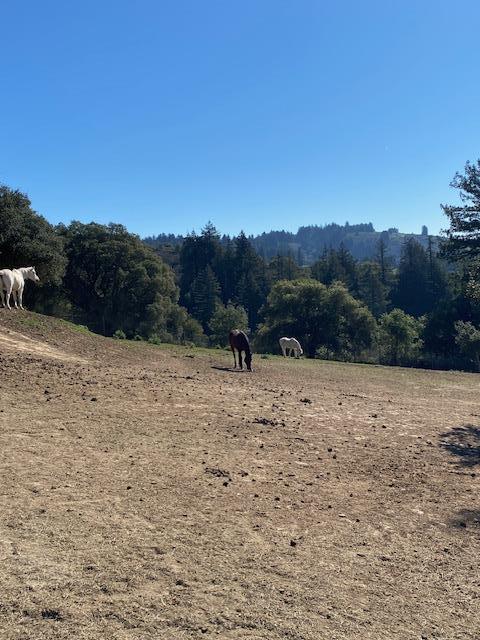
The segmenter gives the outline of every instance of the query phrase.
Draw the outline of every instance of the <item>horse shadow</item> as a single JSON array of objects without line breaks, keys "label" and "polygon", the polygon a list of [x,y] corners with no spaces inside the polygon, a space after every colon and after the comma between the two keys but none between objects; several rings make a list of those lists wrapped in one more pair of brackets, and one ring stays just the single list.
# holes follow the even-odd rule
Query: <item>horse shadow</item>
[{"label": "horse shadow", "polygon": [[468,424],[463,426],[455,427],[448,431],[440,435],[440,442],[439,446],[457,458],[457,462],[460,466],[472,468],[480,464],[480,427]]},{"label": "horse shadow", "polygon": [[[473,477],[477,474],[473,470],[480,462],[480,427],[474,425],[468,424],[461,426],[455,427],[444,433],[440,434],[440,441],[439,446],[456,458],[457,466],[470,470]],[[471,532],[480,530],[480,509],[461,509],[451,518],[449,523],[451,527],[461,530],[468,530]]]},{"label": "horse shadow", "polygon": [[450,522],[450,526],[460,529],[480,529],[480,509],[464,509],[457,512],[455,516]]},{"label": "horse shadow", "polygon": [[232,368],[233,367],[229,367],[213,365],[210,367],[215,370],[227,372],[232,373],[242,373],[247,370],[245,370]]}]

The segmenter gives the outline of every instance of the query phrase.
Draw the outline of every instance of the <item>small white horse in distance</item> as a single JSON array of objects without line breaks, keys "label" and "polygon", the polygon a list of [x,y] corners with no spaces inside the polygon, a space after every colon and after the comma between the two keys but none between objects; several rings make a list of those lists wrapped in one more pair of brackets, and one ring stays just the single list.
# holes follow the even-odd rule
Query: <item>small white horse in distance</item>
[{"label": "small white horse in distance", "polygon": [[[14,270],[6,269],[0,270],[0,291],[2,306],[5,307],[5,296],[7,309],[11,309],[10,302],[10,297],[13,292],[14,307],[24,309],[23,304],[23,293],[25,285],[25,280],[30,280],[37,282],[40,280],[35,270],[35,267],[22,267],[24,268],[12,269]],[[6,296],[4,295],[4,291],[6,292]]]},{"label": "small white horse in distance", "polygon": [[280,346],[284,357],[292,355],[292,350],[296,359],[303,354],[303,350],[298,340],[295,338],[282,337],[279,341]]}]

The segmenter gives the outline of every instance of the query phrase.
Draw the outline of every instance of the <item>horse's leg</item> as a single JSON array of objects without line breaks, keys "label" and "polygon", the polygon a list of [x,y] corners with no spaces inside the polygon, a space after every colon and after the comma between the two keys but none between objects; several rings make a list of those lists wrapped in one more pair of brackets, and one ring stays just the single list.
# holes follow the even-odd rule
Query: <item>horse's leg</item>
[{"label": "horse's leg", "polygon": [[239,366],[242,371],[243,369],[242,352],[240,349],[239,351]]},{"label": "horse's leg", "polygon": [[24,288],[23,286],[18,289],[17,295],[19,303],[20,309],[24,310],[23,303],[23,292]]},{"label": "horse's leg", "polygon": [[8,285],[6,292],[6,305],[9,310],[11,310],[10,301],[10,297],[12,292],[12,288],[11,285]]},{"label": "horse's leg", "polygon": [[235,349],[232,345],[231,349],[234,356],[234,368],[238,367],[237,366],[235,350]]},{"label": "horse's leg", "polygon": [[3,309],[5,306],[5,297],[3,288],[3,284],[0,277],[0,296]]},{"label": "horse's leg", "polygon": [[281,347],[283,355],[283,357],[286,357],[286,350],[284,345],[282,343]]},{"label": "horse's leg", "polygon": [[13,290],[12,292],[14,303],[15,310],[16,309],[18,309],[18,290]]}]

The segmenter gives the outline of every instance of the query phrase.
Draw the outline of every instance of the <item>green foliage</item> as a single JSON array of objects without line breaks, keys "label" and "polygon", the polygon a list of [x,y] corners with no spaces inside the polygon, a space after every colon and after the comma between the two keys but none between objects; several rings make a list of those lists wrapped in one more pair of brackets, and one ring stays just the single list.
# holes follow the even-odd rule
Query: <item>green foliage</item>
[{"label": "green foliage", "polygon": [[96,331],[110,336],[116,330],[121,330],[129,337],[149,338],[154,335],[164,340],[177,341],[193,331],[186,312],[178,306],[178,291],[172,270],[149,248],[144,245],[137,236],[128,233],[123,226],[114,224],[106,226],[93,223],[87,224],[74,222],[68,227],[61,227],[60,232],[64,239],[68,262],[63,285],[78,314]]},{"label": "green foliage", "polygon": [[470,260],[466,266],[466,274],[468,275],[468,279],[466,283],[465,292],[466,296],[479,305],[480,301],[480,258],[475,258]]},{"label": "green foliage", "polygon": [[208,329],[208,324],[219,302],[220,290],[219,284],[211,267],[208,265],[197,274],[193,281],[188,295],[189,305],[192,314],[202,325],[204,329]]},{"label": "green foliage", "polygon": [[[280,231],[253,238],[241,233],[237,238],[221,237],[212,224],[184,239],[172,235],[148,239],[155,252],[120,225],[79,224],[54,227],[33,211],[26,195],[0,186],[0,267],[36,266],[42,281],[40,286],[27,285],[27,303],[38,310],[78,321],[99,332],[119,338],[144,339],[156,344],[167,342],[197,345],[210,343],[225,346],[230,328],[251,329],[257,349],[278,352],[278,337],[291,334],[299,338],[309,356],[317,354],[335,359],[371,359],[377,353],[372,350],[373,337],[377,334],[378,358],[387,363],[439,366],[478,367],[477,334],[480,320],[480,160],[475,164],[467,163],[464,176],[457,175],[452,184],[459,189],[465,206],[443,207],[452,224],[447,236],[445,254],[458,262],[447,274],[444,262],[437,257],[435,241],[424,227],[422,236],[411,237],[404,243],[399,268],[394,269],[390,255],[397,257],[403,236],[396,228],[377,234],[371,225],[303,227],[296,234]],[[318,260],[310,269],[302,264],[311,264],[315,256]],[[264,319],[255,335],[259,319]],[[379,319],[378,333],[375,318]]]},{"label": "green foliage", "polygon": [[470,322],[457,321],[455,324],[456,334],[455,341],[463,355],[474,362],[478,371],[480,363],[480,330]]},{"label": "green foliage", "polygon": [[69,329],[85,335],[91,335],[92,333],[88,327],[84,325],[71,322],[61,318],[58,320],[68,326]]},{"label": "green foliage", "polygon": [[37,272],[43,283],[59,284],[64,272],[66,261],[63,249],[62,239],[55,233],[55,229],[41,216],[32,210],[30,201],[26,195],[5,186],[0,186],[0,258],[2,265],[8,268],[27,266],[35,266]]},{"label": "green foliage", "polygon": [[380,361],[387,364],[395,365],[404,364],[408,365],[414,363],[416,359],[419,355],[422,344],[420,338],[423,327],[423,322],[407,314],[402,309],[394,309],[389,313],[383,315],[380,319],[378,326],[378,341],[380,356]]},{"label": "green foliage", "polygon": [[[353,256],[357,260],[374,259],[380,238],[382,240],[390,258],[397,264],[400,257],[401,247],[407,237],[413,236],[426,247],[426,237],[422,230],[422,234],[402,234],[396,227],[380,232],[375,231],[371,223],[337,225],[336,222],[322,226],[312,225],[300,227],[296,233],[284,231],[275,231],[265,232],[257,236],[250,236],[249,240],[259,256],[268,263],[274,256],[292,256],[300,267],[310,266],[323,255],[326,249],[338,249],[343,245]],[[185,239],[184,237],[161,233],[157,236],[145,238],[145,242],[157,249],[167,245],[174,246],[180,248]],[[219,241],[224,249],[231,239],[227,236],[222,236]],[[289,275],[284,275],[284,279],[290,279]],[[222,288],[223,284],[219,277]]]},{"label": "green foliage", "polygon": [[442,249],[445,256],[450,260],[455,261],[480,257],[480,159],[473,163],[467,162],[463,174],[457,173],[450,185],[459,191],[463,206],[455,205],[442,205],[443,211],[450,221],[450,227],[446,233],[446,240],[443,244]]},{"label": "green foliage", "polygon": [[189,315],[185,309],[179,306],[176,311],[177,315],[176,328],[177,326],[176,337],[173,341],[176,341],[186,345],[203,346],[207,345],[207,339],[204,333],[201,325],[196,319]]},{"label": "green foliage", "polygon": [[180,299],[192,315],[200,321],[204,329],[208,330],[210,320],[218,303],[232,301],[244,307],[247,312],[250,326],[256,326],[258,319],[258,312],[266,297],[268,290],[268,282],[265,263],[257,254],[243,232],[233,241],[226,241],[222,246],[217,231],[210,223],[202,231],[201,235],[192,234],[186,238],[180,251]]},{"label": "green foliage", "polygon": [[345,286],[341,283],[337,282],[328,287],[316,280],[280,281],[273,286],[264,309],[264,323],[260,325],[256,345],[264,350],[278,351],[278,339],[284,335],[297,337],[304,346],[305,351],[310,357],[314,357],[318,348],[324,346],[340,357],[351,358],[372,345],[376,323],[369,311],[349,294]]},{"label": "green foliage", "polygon": [[432,310],[436,303],[447,295],[448,288],[446,270],[430,249],[428,253],[423,247],[413,239],[409,239],[404,246],[398,272],[398,279],[392,294],[392,302],[395,307],[402,309],[408,314],[418,317]]},{"label": "green foliage", "polygon": [[280,280],[289,280],[300,279],[303,275],[302,270],[291,256],[287,256],[277,255],[276,257],[272,258],[268,264],[268,275],[270,282],[274,283]]},{"label": "green foliage", "polygon": [[229,332],[235,328],[246,332],[248,328],[248,318],[245,309],[240,306],[235,306],[230,303],[226,306],[218,304],[210,322],[209,327],[211,332],[210,339],[211,344],[223,347],[228,345]]},{"label": "green foliage", "polygon": [[142,335],[149,339],[155,337],[159,343],[178,343],[183,344],[190,343],[201,346],[205,344],[206,340],[202,327],[196,319],[189,315],[186,309],[168,300],[163,299],[148,307],[144,319],[140,321],[139,327]]},{"label": "green foliage", "polygon": [[62,292],[60,287],[66,264],[62,238],[55,231],[54,227],[47,222],[44,218],[32,210],[30,201],[27,196],[19,191],[0,185],[0,268],[13,268],[25,266],[35,266],[41,281],[38,285],[27,284],[27,294],[26,298],[29,307],[39,311],[54,311],[58,305],[62,306],[66,301],[61,300]]},{"label": "green foliage", "polygon": [[352,255],[351,255],[342,244],[338,250],[333,249],[327,250],[320,259],[311,266],[311,276],[324,284],[329,285],[337,281],[342,282],[352,294],[357,291],[357,279],[356,262]]},{"label": "green foliage", "polygon": [[455,324],[459,321],[471,322],[475,325],[480,324],[480,304],[471,298],[464,295],[463,291],[465,283],[455,284],[456,294],[440,303],[427,315],[422,337],[424,345],[424,352],[428,357],[428,361],[431,365],[435,363],[442,368],[470,368],[456,341],[457,332]]},{"label": "green foliage", "polygon": [[120,329],[117,329],[113,334],[113,338],[116,339],[122,340],[126,339],[126,335],[124,331]]},{"label": "green foliage", "polygon": [[387,289],[382,280],[382,272],[380,264],[373,262],[363,262],[358,265],[357,271],[359,298],[369,309],[374,316],[378,318],[381,315],[386,312],[387,306]]},{"label": "green foliage", "polygon": [[387,246],[388,233],[382,233],[380,238],[376,246],[375,260],[378,264],[380,269],[380,275],[381,281],[385,289],[387,296],[392,286],[394,280],[393,269],[393,262],[388,252],[388,244]]},{"label": "green foliage", "polygon": [[265,263],[257,254],[252,245],[242,231],[235,241],[235,249],[234,260],[236,280],[234,295],[232,299],[238,304],[242,305],[246,309],[248,316],[249,326],[253,328],[257,326],[259,310],[265,300],[268,290],[268,283],[266,273]]},{"label": "green foliage", "polygon": [[[208,267],[215,270],[218,264],[222,251],[219,240],[218,232],[212,224],[208,223],[202,231],[201,235],[192,234],[186,237],[181,247],[179,256],[181,273],[180,280],[180,285],[182,296],[187,296],[191,289],[193,283],[197,276]],[[186,297],[182,297],[181,301],[186,305],[189,311],[193,310],[188,306],[189,302]]]}]

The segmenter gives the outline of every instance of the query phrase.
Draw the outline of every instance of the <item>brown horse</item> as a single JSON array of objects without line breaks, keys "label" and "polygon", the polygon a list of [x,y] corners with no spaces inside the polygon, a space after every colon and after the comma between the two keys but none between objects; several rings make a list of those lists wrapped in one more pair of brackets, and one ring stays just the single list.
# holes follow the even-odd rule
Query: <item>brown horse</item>
[{"label": "brown horse", "polygon": [[234,356],[234,368],[238,367],[237,366],[235,351],[237,349],[239,356],[239,365],[240,369],[243,369],[242,352],[245,352],[245,361],[248,371],[252,371],[251,367],[252,355],[250,345],[246,334],[242,331],[236,329],[230,330],[229,339],[230,346]]}]

